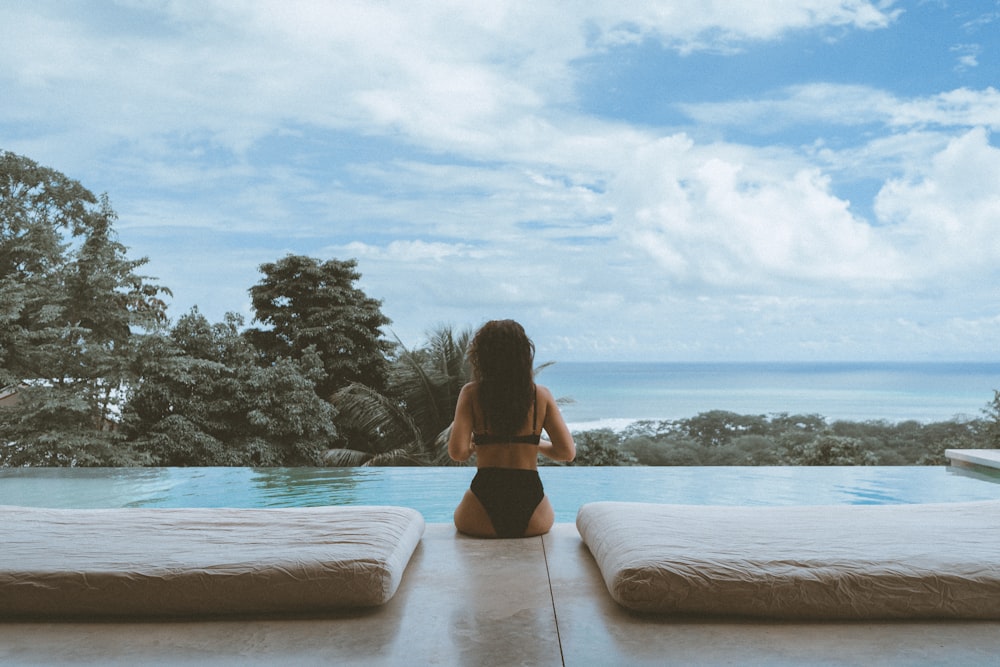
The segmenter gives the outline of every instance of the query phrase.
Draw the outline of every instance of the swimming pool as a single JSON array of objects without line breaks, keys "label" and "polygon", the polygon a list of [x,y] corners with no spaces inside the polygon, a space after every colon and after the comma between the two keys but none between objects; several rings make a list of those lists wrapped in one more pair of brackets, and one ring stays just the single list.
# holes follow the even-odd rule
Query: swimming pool
[{"label": "swimming pool", "polygon": [[[75,508],[153,507],[271,507],[380,504],[408,506],[420,511],[428,522],[447,522],[475,471],[466,467],[279,468],[25,468],[0,470],[0,505]],[[756,505],[898,504],[1000,499],[1000,477],[952,467],[874,467],[542,467],[539,471],[559,522],[574,522],[578,507],[588,501],[611,500],[685,504]]]}]

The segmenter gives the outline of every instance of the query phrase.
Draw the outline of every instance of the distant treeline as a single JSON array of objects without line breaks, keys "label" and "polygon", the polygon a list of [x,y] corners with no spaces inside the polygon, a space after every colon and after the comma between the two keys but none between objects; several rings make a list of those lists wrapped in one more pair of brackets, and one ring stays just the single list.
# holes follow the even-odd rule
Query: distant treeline
[{"label": "distant treeline", "polygon": [[578,454],[574,465],[725,466],[790,465],[822,466],[833,465],[941,465],[947,463],[944,453],[946,449],[992,448],[997,446],[997,421],[994,414],[998,403],[997,398],[986,411],[987,419],[956,419],[935,423],[837,420],[830,423],[821,415],[743,415],[726,411],[708,411],[687,419],[637,422],[622,430],[600,429],[574,433]]}]

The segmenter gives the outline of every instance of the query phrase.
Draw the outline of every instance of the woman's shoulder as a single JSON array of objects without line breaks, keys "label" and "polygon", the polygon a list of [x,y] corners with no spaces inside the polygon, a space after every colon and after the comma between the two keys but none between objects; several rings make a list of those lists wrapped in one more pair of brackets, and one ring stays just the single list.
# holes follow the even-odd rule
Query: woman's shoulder
[{"label": "woman's shoulder", "polygon": [[553,394],[551,392],[546,386],[536,383],[535,386],[538,396],[544,400],[554,400]]},{"label": "woman's shoulder", "polygon": [[474,381],[470,381],[462,387],[459,393],[459,400],[472,400],[476,398],[478,394],[478,382]]}]

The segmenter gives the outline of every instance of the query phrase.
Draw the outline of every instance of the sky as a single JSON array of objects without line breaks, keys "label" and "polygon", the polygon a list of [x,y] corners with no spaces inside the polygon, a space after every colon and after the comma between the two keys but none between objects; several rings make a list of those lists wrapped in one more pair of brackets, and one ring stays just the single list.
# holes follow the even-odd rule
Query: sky
[{"label": "sky", "polygon": [[358,262],[359,287],[382,304],[390,334],[415,347],[436,327],[475,328],[491,318],[517,318],[535,341],[538,361],[999,361],[1000,309],[1000,0],[782,0],[376,1],[228,0],[1,0],[0,5],[0,146],[74,178],[96,193],[106,193],[119,216],[116,229],[131,258],[149,257],[142,271],[173,291],[169,313],[174,321],[195,307],[214,323],[233,311],[252,319],[248,289],[263,278],[258,266],[290,254]]}]

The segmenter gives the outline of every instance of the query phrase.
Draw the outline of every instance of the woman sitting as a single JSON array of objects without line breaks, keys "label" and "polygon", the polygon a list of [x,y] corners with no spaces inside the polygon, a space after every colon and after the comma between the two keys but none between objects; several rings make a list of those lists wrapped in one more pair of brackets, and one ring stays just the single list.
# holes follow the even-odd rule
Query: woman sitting
[{"label": "woman sitting", "polygon": [[[544,491],[537,469],[538,454],[557,461],[571,461],[575,456],[575,444],[550,391],[533,381],[534,346],[521,325],[512,320],[489,321],[475,335],[467,352],[474,379],[460,391],[448,444],[449,455],[456,461],[465,461],[476,454],[477,473],[454,514],[455,525],[460,532],[477,537],[527,537],[548,533],[554,521],[554,511]],[[543,429],[549,439],[541,439]]]}]

